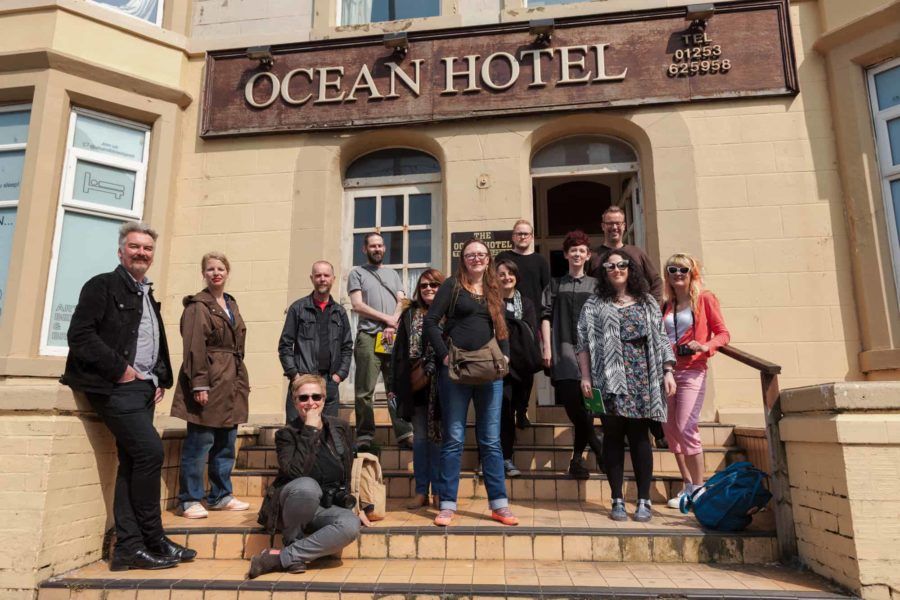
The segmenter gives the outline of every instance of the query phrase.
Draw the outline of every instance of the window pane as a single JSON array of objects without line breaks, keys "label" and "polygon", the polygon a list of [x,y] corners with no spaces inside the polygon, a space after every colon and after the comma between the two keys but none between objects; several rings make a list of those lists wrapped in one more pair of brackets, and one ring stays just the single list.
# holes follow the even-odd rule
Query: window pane
[{"label": "window pane", "polygon": [[431,194],[425,194],[411,194],[409,197],[409,225],[431,225]]},{"label": "window pane", "polygon": [[0,145],[13,144],[22,144],[27,142],[28,127],[30,118],[30,111],[17,111],[15,112],[0,112]]},{"label": "window pane", "polygon": [[1,316],[6,292],[6,285],[12,246],[12,242],[16,219],[16,208],[0,208],[0,314]]},{"label": "window pane", "polygon": [[66,333],[83,284],[94,275],[112,270],[119,263],[116,256],[118,231],[121,221],[89,216],[67,211],[64,216],[58,258],[48,335],[46,342],[47,346],[67,347]]},{"label": "window pane", "polygon": [[366,264],[367,260],[363,247],[364,240],[366,233],[358,233],[353,235],[353,265],[356,266]]},{"label": "window pane", "polygon": [[403,225],[403,195],[382,196],[381,215],[381,227],[399,226]]},{"label": "window pane", "polygon": [[891,191],[895,224],[898,236],[900,236],[900,180],[895,180],[890,182]]},{"label": "window pane", "polygon": [[125,159],[142,162],[144,153],[145,132],[86,116],[77,115],[73,144],[75,148],[90,150]]},{"label": "window pane", "polygon": [[417,18],[421,17],[436,16],[440,14],[440,0],[342,0],[342,25],[352,25],[393,20]]},{"label": "window pane", "polygon": [[25,151],[14,151],[10,152],[0,152],[0,201],[19,200],[22,175],[25,155]]},{"label": "window pane", "polygon": [[429,155],[412,149],[394,148],[374,152],[359,158],[348,167],[345,178],[352,179],[374,177],[381,177],[439,173],[441,169],[436,159]]},{"label": "window pane", "polygon": [[892,158],[891,160],[893,165],[900,164],[900,117],[887,122],[888,135]]},{"label": "window pane", "polygon": [[77,161],[73,193],[73,199],[96,203],[129,210],[133,209],[133,203],[136,175],[133,171],[114,168],[84,161]]},{"label": "window pane", "polygon": [[383,232],[382,235],[385,245],[385,253],[383,259],[383,264],[403,264],[403,231],[395,232]]},{"label": "window pane", "polygon": [[616,139],[599,136],[576,136],[561,140],[550,145],[539,151],[535,156],[532,162],[532,168],[562,167],[600,165],[611,163],[627,163],[636,161],[635,153],[624,143]]},{"label": "window pane", "polygon": [[409,231],[409,263],[431,263],[431,231],[426,230],[424,231]]},{"label": "window pane", "polygon": [[374,228],[376,225],[376,199],[372,197],[355,198],[354,207],[354,228]]},{"label": "window pane", "polygon": [[120,11],[130,15],[150,22],[156,24],[158,21],[160,6],[160,0],[92,0],[96,3],[112,7]]},{"label": "window pane", "polygon": [[883,110],[900,104],[900,65],[874,76],[879,111]]}]

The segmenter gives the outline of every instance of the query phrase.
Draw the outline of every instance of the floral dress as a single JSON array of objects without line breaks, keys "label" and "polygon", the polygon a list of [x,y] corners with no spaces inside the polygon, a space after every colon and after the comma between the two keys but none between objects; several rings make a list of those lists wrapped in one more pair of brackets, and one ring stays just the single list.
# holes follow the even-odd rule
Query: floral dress
[{"label": "floral dress", "polygon": [[645,312],[638,303],[629,306],[618,308],[620,319],[620,335],[622,343],[622,352],[627,384],[627,393],[623,394],[608,393],[604,399],[607,413],[630,418],[654,418],[651,409],[652,404],[647,347],[647,342],[649,333]]}]

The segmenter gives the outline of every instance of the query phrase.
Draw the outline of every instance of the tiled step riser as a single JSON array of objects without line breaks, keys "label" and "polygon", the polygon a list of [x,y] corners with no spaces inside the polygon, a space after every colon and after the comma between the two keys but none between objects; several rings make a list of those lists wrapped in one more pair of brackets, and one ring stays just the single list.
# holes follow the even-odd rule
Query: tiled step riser
[{"label": "tiled step riser", "polygon": [[[525,477],[506,480],[507,495],[512,500],[537,500],[588,501],[608,504],[611,500],[609,485],[605,480],[597,479],[579,481],[561,478],[527,479]],[[266,488],[275,477],[268,475],[244,475],[236,473],[232,478],[235,495],[253,498],[261,497]],[[412,475],[390,475],[385,477],[388,498],[412,498],[415,494],[415,482]],[[682,487],[681,481],[674,479],[655,479],[651,484],[650,493],[652,502],[659,504],[674,496]],[[458,498],[486,498],[487,494],[482,479],[468,475],[459,480]],[[625,480],[624,493],[626,501],[636,501],[637,496],[636,482]]]},{"label": "tiled step riser", "polygon": [[[573,442],[572,426],[564,423],[569,422],[565,418],[560,424],[537,423],[524,430],[516,430],[516,444],[524,446],[571,446]],[[731,446],[735,444],[732,425],[701,424],[700,431],[702,444],[707,447],[720,447]],[[388,425],[377,425],[376,430],[376,442],[381,446],[396,446],[397,441],[394,436],[392,428]],[[259,445],[274,445],[274,435],[278,427],[266,427],[261,429],[258,439]],[[470,423],[466,433],[466,444],[475,444],[475,427]]]},{"label": "tiled step riser", "polygon": [[[502,530],[498,532],[466,534],[381,532],[374,528],[363,533],[357,541],[343,549],[340,555],[343,559],[372,558],[472,560],[482,559],[499,560],[543,560],[680,563],[763,564],[777,560],[777,541],[773,536],[677,535],[597,533],[589,531],[570,534]],[[198,558],[247,559],[267,547],[282,547],[282,536],[251,532],[169,534],[175,539],[198,551]]]},{"label": "tiled step riser", "polygon": [[[514,455],[514,462],[521,471],[564,471],[568,469],[572,455],[570,448],[551,450],[517,450]],[[238,453],[237,468],[262,469],[278,468],[275,450],[256,449],[249,449]],[[726,467],[733,462],[745,459],[742,451],[717,448],[707,450],[704,454],[707,474],[711,474]],[[413,451],[386,448],[381,450],[380,461],[383,469],[413,471]],[[666,450],[654,451],[654,472],[659,474],[678,475],[679,471],[674,455]],[[463,453],[462,466],[463,470],[474,470],[478,463],[478,454],[476,448],[466,448]],[[595,471],[597,467],[596,457],[590,450],[583,454],[586,467]],[[630,456],[626,455],[625,468],[627,472],[633,472]]]}]

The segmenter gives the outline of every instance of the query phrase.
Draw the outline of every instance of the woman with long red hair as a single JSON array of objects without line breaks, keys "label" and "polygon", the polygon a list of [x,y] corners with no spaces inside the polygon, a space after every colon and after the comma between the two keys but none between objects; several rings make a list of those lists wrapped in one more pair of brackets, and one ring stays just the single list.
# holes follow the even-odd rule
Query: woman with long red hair
[{"label": "woman with long red hair", "polygon": [[[470,238],[462,247],[455,276],[449,278],[443,283],[430,307],[424,322],[425,333],[438,358],[442,432],[440,488],[440,511],[435,520],[436,526],[450,525],[457,508],[457,497],[469,402],[473,399],[476,416],[476,439],[479,447],[483,474],[493,519],[507,525],[518,525],[518,520],[509,509],[500,436],[500,425],[502,402],[502,380],[507,371],[497,372],[497,377],[482,383],[461,383],[457,366],[449,363],[450,350],[457,352],[499,350],[508,366],[509,344],[505,316],[505,307],[490,251],[480,240]],[[443,331],[439,325],[446,318]],[[451,378],[450,368],[455,368]]]}]

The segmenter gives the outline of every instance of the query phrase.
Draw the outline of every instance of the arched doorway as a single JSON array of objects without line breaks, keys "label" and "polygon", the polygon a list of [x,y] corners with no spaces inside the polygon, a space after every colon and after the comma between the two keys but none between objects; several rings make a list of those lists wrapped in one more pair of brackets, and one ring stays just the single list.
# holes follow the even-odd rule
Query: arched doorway
[{"label": "arched doorway", "polygon": [[588,233],[597,246],[602,239],[601,218],[602,212],[612,204],[624,208],[629,226],[626,236],[627,243],[642,245],[644,241],[643,213],[637,154],[630,145],[616,138],[596,135],[576,135],[551,142],[536,152],[531,163],[535,229],[535,249],[550,261],[552,276],[561,276],[567,268],[562,252],[562,243],[567,231],[578,228]]}]

